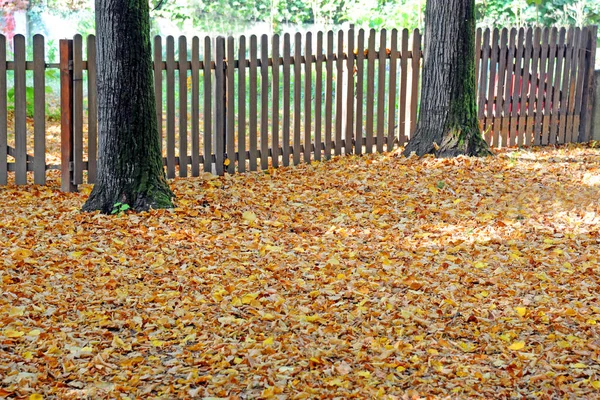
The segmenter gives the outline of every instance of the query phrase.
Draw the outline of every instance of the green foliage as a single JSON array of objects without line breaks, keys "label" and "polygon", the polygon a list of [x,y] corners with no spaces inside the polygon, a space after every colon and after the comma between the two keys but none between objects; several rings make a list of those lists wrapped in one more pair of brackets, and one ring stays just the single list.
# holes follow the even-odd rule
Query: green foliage
[{"label": "green foliage", "polygon": [[116,215],[121,215],[127,211],[131,208],[129,204],[125,203],[118,202],[114,204],[111,213],[113,215],[118,214]]}]

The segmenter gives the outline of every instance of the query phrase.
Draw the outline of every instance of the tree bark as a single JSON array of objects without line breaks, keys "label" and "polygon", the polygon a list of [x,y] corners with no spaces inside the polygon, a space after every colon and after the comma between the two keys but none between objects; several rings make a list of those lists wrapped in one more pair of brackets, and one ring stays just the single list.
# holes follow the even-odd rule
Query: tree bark
[{"label": "tree bark", "polygon": [[83,208],[84,212],[98,210],[104,213],[111,213],[116,203],[127,204],[134,210],[141,211],[153,208],[171,208],[173,195],[165,178],[156,119],[151,58],[149,9],[148,0],[95,0],[96,17],[99,152],[97,182]]},{"label": "tree bark", "polygon": [[463,154],[474,156],[484,156],[492,154],[480,131],[477,116],[475,76],[475,0],[428,0],[426,6],[423,76],[419,117],[416,130],[404,151],[407,157],[413,152],[420,156],[431,153],[439,157],[452,157]]}]

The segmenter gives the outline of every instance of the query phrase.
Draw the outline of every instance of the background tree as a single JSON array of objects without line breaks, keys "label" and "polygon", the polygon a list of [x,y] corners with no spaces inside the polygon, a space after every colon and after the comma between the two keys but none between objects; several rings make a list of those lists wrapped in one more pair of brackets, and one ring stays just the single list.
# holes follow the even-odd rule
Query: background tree
[{"label": "background tree", "polygon": [[166,181],[163,166],[156,120],[151,59],[149,9],[148,0],[96,0],[98,116],[99,153],[97,182],[83,208],[87,211],[99,210],[104,213],[111,213],[116,203],[127,204],[135,210],[171,207],[173,194]]},{"label": "background tree", "polygon": [[475,0],[427,0],[425,19],[424,64],[419,117],[416,130],[405,150],[405,155],[409,155],[413,152],[420,156],[432,153],[439,157],[450,157],[462,154],[482,156],[491,154],[487,145],[480,132],[477,115],[475,76]]}]

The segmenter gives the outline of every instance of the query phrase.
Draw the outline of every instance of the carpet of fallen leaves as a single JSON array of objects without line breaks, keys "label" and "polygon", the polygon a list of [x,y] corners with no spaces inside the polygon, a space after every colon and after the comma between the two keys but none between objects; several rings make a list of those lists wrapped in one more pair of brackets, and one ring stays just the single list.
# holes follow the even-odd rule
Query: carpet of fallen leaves
[{"label": "carpet of fallen leaves", "polygon": [[231,176],[178,179],[171,182],[177,197],[177,209],[116,216],[80,213],[89,185],[78,194],[60,194],[57,179],[48,187],[0,187],[0,397],[17,398],[398,398],[407,397],[594,398],[600,397],[600,151],[589,146],[570,147],[501,151],[494,158],[408,159],[395,154],[344,157],[321,163]]}]

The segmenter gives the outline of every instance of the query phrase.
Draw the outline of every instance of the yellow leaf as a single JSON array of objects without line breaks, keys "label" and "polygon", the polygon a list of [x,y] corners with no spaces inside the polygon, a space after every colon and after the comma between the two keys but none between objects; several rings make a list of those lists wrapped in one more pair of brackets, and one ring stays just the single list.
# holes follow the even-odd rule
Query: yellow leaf
[{"label": "yellow leaf", "polygon": [[155,347],[159,347],[163,346],[165,342],[164,341],[155,339],[151,341],[151,345]]},{"label": "yellow leaf", "polygon": [[242,296],[241,300],[242,304],[249,304],[251,303],[258,297],[259,293],[249,293],[251,294],[246,294]]},{"label": "yellow leaf", "polygon": [[525,342],[523,341],[516,341],[518,342],[514,342],[511,346],[510,344],[509,349],[516,351],[523,349],[525,346]]},{"label": "yellow leaf", "polygon": [[9,316],[13,317],[16,316],[23,316],[24,314],[25,307],[12,307],[9,311]]},{"label": "yellow leaf", "polygon": [[118,239],[113,238],[112,241],[116,244],[120,246],[123,246],[125,243],[122,241]]},{"label": "yellow leaf", "polygon": [[29,396],[29,400],[43,400],[43,395],[42,395],[38,393],[34,393]]},{"label": "yellow leaf", "polygon": [[231,301],[231,305],[237,307],[242,305],[242,302],[240,298],[236,296],[234,296]]},{"label": "yellow leaf", "polygon": [[597,321],[593,319],[589,319],[585,322],[589,325],[596,325]]},{"label": "yellow leaf", "polygon": [[305,316],[304,319],[308,322],[317,322],[321,320],[321,316],[319,315],[308,315],[310,316]]},{"label": "yellow leaf", "polygon": [[238,365],[242,363],[243,361],[243,359],[239,357],[235,357],[233,361],[234,361],[234,364]]},{"label": "yellow leaf", "polygon": [[42,332],[38,329],[34,329],[30,331],[27,334],[27,336],[39,336],[41,333]]},{"label": "yellow leaf", "polygon": [[274,341],[274,338],[273,337],[269,337],[262,342],[264,346],[269,345],[273,345]]},{"label": "yellow leaf", "polygon": [[596,380],[591,382],[592,387],[596,389],[600,389],[600,380]]},{"label": "yellow leaf", "polygon": [[224,161],[224,166],[229,166],[231,162],[227,157]]},{"label": "yellow leaf", "polygon": [[519,316],[524,317],[527,312],[527,308],[525,307],[515,307],[515,310]]},{"label": "yellow leaf", "polygon": [[251,223],[255,221],[257,218],[256,214],[251,211],[246,211],[242,214],[242,218],[247,221]]},{"label": "yellow leaf", "polygon": [[576,364],[572,364],[571,367],[575,369],[582,369],[587,367],[587,365],[582,363],[574,363]]},{"label": "yellow leaf", "polygon": [[360,376],[365,378],[369,378],[371,377],[371,373],[368,371],[358,371],[356,374]]},{"label": "yellow leaf", "polygon": [[4,331],[4,336],[8,338],[15,338],[22,337],[25,333],[21,331],[11,329],[7,329],[5,330]]}]

